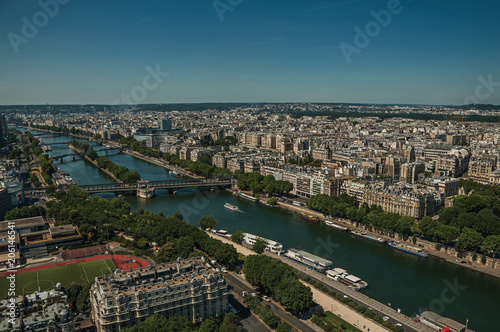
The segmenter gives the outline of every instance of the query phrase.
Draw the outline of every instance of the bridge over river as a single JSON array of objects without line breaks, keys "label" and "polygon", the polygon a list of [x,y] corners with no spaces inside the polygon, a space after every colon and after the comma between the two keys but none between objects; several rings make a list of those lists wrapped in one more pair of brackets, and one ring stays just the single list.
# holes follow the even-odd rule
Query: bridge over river
[{"label": "bridge over river", "polygon": [[[133,183],[113,183],[89,185],[79,185],[79,187],[91,194],[100,193],[106,193],[133,192],[143,188],[158,189],[166,189],[170,191],[174,191],[185,188],[212,189],[219,189],[231,186],[232,178],[228,177],[228,178],[202,179],[176,180],[145,181],[141,181]],[[41,187],[37,188],[34,188],[35,191],[43,191],[47,189],[47,187]],[[65,186],[59,186],[55,189],[65,189]]]}]

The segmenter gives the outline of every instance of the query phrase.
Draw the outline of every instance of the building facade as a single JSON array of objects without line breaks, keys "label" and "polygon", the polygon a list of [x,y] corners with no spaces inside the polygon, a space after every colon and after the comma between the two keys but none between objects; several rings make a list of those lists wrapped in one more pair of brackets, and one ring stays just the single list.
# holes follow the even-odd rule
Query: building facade
[{"label": "building facade", "polygon": [[435,190],[421,188],[415,185],[409,185],[402,183],[387,185],[382,182],[377,182],[366,185],[361,203],[366,203],[370,206],[375,205],[380,206],[385,212],[396,213],[405,216],[409,216],[417,219],[421,219],[425,216],[431,216],[435,214],[444,203],[444,196]]},{"label": "building facade", "polygon": [[190,322],[197,323],[207,318],[222,316],[228,309],[228,287],[222,275],[207,264],[203,258],[194,258],[184,260],[180,258],[176,261],[139,269],[129,272],[117,272],[112,275],[97,278],[90,290],[91,314],[98,332],[105,331],[119,331],[123,328],[133,326],[155,313],[161,314],[168,318],[176,315],[186,317]]}]

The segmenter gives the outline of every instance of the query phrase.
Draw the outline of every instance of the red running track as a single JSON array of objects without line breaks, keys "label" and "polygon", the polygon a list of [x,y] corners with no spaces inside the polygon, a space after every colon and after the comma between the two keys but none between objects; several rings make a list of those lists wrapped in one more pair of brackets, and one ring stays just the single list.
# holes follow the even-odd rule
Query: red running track
[{"label": "red running track", "polygon": [[[108,259],[113,259],[118,269],[125,271],[129,270],[129,266],[133,270],[138,268],[150,266],[150,263],[144,259],[137,257],[133,256],[121,255],[100,255],[96,256],[71,260],[48,264],[34,267],[30,267],[18,270],[15,274],[17,274],[34,271],[46,269],[55,267],[68,265],[97,260]],[[10,271],[0,273],[0,277],[11,275],[14,272]]]}]

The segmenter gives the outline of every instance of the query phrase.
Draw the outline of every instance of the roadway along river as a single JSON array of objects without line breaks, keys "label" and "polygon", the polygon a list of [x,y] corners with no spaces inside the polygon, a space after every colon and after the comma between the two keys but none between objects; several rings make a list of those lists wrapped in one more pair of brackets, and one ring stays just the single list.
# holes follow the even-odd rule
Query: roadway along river
[{"label": "roadway along river", "polygon": [[[178,211],[182,211],[186,222],[196,225],[202,215],[213,215],[218,221],[217,229],[225,229],[231,233],[239,229],[281,242],[287,248],[298,247],[332,260],[335,267],[341,267],[368,282],[370,287],[364,291],[367,295],[395,308],[400,308],[407,315],[412,315],[421,310],[429,309],[464,323],[469,318],[469,327],[476,331],[497,331],[500,324],[499,312],[500,306],[500,280],[433,257],[422,258],[405,253],[380,244],[301,219],[298,215],[276,208],[270,208],[240,199],[224,191],[199,193],[193,190],[184,189],[173,195],[163,192],[157,192],[158,197],[148,200],[130,196],[125,197],[134,210],[141,208],[156,212],[162,211],[165,215]],[[107,156],[114,162],[139,172],[143,179],[153,180],[171,179],[166,170],[124,154],[112,151],[98,153]],[[70,173],[78,184],[86,184],[109,183],[111,180],[82,160],[67,158],[63,164],[55,163],[59,168]],[[50,137],[42,137],[46,143],[71,140],[70,136]],[[228,211],[222,206],[227,202],[239,206],[243,213]],[[54,146],[52,154],[69,153],[67,146]]]}]

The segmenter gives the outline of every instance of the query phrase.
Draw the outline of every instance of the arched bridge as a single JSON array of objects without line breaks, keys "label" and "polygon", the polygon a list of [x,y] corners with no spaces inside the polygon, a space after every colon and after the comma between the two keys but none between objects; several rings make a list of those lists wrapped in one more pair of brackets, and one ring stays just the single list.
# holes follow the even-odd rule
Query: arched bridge
[{"label": "arched bridge", "polygon": [[123,147],[121,146],[107,146],[97,149],[93,150],[96,152],[111,150],[117,150],[122,151],[123,149]]},{"label": "arched bridge", "polygon": [[67,145],[71,142],[68,141],[66,142],[62,142],[46,143],[44,142],[43,144],[48,146],[57,145]]},{"label": "arched bridge", "polygon": [[58,158],[61,162],[62,163],[64,158],[66,157],[70,157],[72,156],[74,161],[76,158],[76,156],[78,156],[82,157],[83,153],[74,152],[74,153],[59,155],[55,155],[49,156],[49,159],[56,160],[58,160]]},{"label": "arched bridge", "polygon": [[218,178],[216,179],[201,179],[179,180],[165,180],[134,183],[113,183],[107,184],[85,185],[80,185],[79,187],[90,193],[120,192],[135,191],[141,186],[145,184],[152,189],[163,189],[176,190],[186,188],[202,188],[206,189],[217,188],[221,188],[231,186],[231,178]]}]

